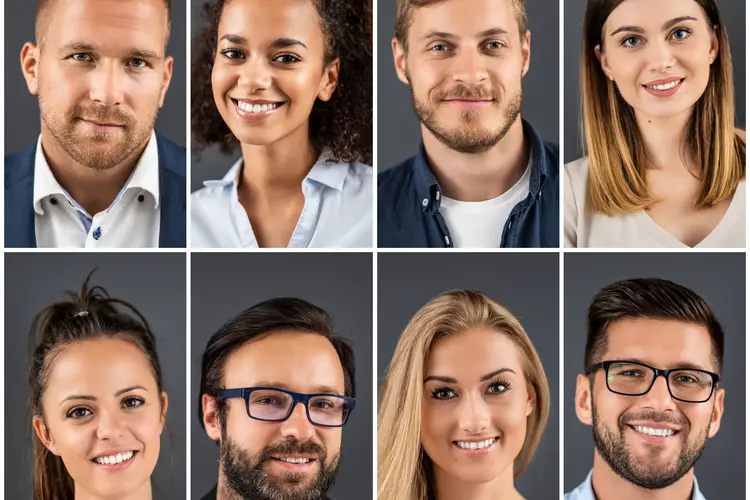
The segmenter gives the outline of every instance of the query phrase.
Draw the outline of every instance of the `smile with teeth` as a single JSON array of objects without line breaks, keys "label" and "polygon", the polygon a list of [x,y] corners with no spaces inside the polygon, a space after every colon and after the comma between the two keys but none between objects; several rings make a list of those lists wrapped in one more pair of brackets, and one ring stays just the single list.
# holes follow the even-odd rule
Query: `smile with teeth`
[{"label": "smile with teeth", "polygon": [[236,103],[239,109],[245,112],[250,113],[263,113],[271,111],[281,106],[284,103],[282,102],[259,104],[254,104],[240,100],[235,100]]},{"label": "smile with teeth", "polygon": [[274,457],[276,460],[292,464],[304,464],[308,463],[312,461],[312,459],[308,458],[304,458],[282,457]]},{"label": "smile with teeth", "polygon": [[670,90],[678,85],[683,82],[684,79],[680,79],[666,84],[652,85],[643,85],[646,87],[653,90],[664,91]]},{"label": "smile with teeth", "polygon": [[471,450],[488,448],[494,444],[496,440],[495,438],[491,438],[486,440],[477,442],[469,442],[457,441],[455,442],[457,446],[463,449],[467,449]]},{"label": "smile with teeth", "polygon": [[669,437],[677,433],[676,431],[671,429],[658,429],[642,426],[634,425],[636,426],[632,426],[637,432],[648,435],[652,436],[661,437]]},{"label": "smile with teeth", "polygon": [[127,452],[119,453],[115,455],[99,457],[94,458],[93,461],[101,465],[112,465],[121,463],[126,462],[131,459],[134,455],[134,451],[129,451]]}]

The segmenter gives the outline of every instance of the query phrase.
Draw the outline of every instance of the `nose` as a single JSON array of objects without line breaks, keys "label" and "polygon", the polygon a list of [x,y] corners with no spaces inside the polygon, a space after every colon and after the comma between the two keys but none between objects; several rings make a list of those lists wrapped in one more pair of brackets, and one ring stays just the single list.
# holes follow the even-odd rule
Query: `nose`
[{"label": "nose", "polygon": [[664,376],[658,376],[654,382],[649,392],[642,397],[642,406],[659,411],[672,410],[676,408],[676,404],[669,391],[666,379]]},{"label": "nose", "polygon": [[671,68],[676,64],[676,59],[670,46],[666,41],[656,41],[650,46],[648,54],[649,67],[652,72],[659,73],[665,72]]},{"label": "nose", "polygon": [[489,427],[490,423],[490,413],[486,403],[479,397],[466,397],[459,407],[459,425],[461,429],[475,435],[480,433]]},{"label": "nose", "polygon": [[485,62],[484,57],[475,50],[466,50],[460,52],[454,59],[453,77],[455,81],[464,83],[470,85],[474,85],[482,82],[488,78],[487,68]]},{"label": "nose", "polygon": [[98,63],[96,68],[91,72],[90,83],[90,98],[93,102],[97,102],[109,106],[113,106],[122,104],[124,100],[124,95],[125,77],[123,69],[118,62],[107,60],[103,60]]},{"label": "nose", "polygon": [[97,429],[97,439],[104,440],[113,441],[122,437],[125,433],[125,429],[118,413],[105,410],[100,410]]},{"label": "nose", "polygon": [[301,403],[297,403],[288,419],[281,424],[281,433],[284,437],[293,436],[300,442],[306,441],[313,437],[315,433],[315,429],[307,417],[305,406]]},{"label": "nose", "polygon": [[270,87],[271,83],[271,71],[266,62],[259,57],[250,57],[241,67],[238,85],[248,88],[252,92],[266,89]]}]

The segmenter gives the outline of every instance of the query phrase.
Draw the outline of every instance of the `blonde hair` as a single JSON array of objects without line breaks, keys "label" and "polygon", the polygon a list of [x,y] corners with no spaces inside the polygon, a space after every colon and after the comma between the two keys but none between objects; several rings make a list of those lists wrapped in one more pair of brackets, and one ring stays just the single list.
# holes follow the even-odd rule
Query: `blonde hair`
[{"label": "blonde hair", "polygon": [[514,464],[514,477],[518,477],[525,471],[538,445],[549,415],[550,395],[547,380],[539,357],[519,321],[506,309],[480,292],[464,290],[455,290],[443,293],[424,305],[412,318],[399,340],[382,386],[378,418],[378,498],[385,500],[426,500],[431,487],[431,461],[422,448],[420,439],[424,368],[432,344],[438,339],[464,332],[471,328],[483,326],[495,329],[509,337],[521,352],[524,375],[536,394],[535,406],[527,419],[527,430],[523,447]]},{"label": "blonde hair", "polygon": [[[607,18],[622,1],[589,0],[584,23],[580,75],[582,98],[582,120],[584,147],[590,163],[588,201],[593,211],[611,216],[643,209],[657,200],[648,191],[645,175],[647,155],[633,110],[617,91],[615,83],[605,76],[595,52],[596,45],[603,47],[602,32]],[[686,128],[683,144],[685,153],[696,163],[700,173],[702,184],[696,206],[707,207],[732,197],[740,180],[745,177],[745,140],[736,134],[734,122],[735,113],[733,75],[728,36],[715,0],[696,0],[704,10],[710,29],[714,29],[719,43],[718,59],[711,65],[708,86],[696,104]]]}]

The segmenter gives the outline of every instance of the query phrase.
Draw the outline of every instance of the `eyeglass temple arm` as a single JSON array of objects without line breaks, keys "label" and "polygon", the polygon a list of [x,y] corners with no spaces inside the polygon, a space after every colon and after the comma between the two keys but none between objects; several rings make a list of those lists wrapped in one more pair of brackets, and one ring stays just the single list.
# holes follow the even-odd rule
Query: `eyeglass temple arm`
[{"label": "eyeglass temple arm", "polygon": [[226,389],[217,391],[216,396],[221,399],[227,399],[240,397],[244,397],[245,390],[242,388],[238,388],[234,389]]}]

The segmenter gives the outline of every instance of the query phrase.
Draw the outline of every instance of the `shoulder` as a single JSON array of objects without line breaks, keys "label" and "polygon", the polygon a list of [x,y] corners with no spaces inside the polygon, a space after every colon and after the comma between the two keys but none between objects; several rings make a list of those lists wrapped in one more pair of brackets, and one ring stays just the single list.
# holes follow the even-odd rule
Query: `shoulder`
[{"label": "shoulder", "polygon": [[565,164],[564,168],[567,179],[574,187],[585,186],[588,181],[589,167],[589,157],[583,157],[579,159]]},{"label": "shoulder", "polygon": [[156,133],[157,145],[159,156],[159,160],[160,166],[182,177],[186,177],[186,148],[180,146],[158,133]]},{"label": "shoulder", "polygon": [[355,162],[348,165],[347,181],[355,181],[364,187],[371,188],[373,181],[373,167],[362,163]]},{"label": "shoulder", "polygon": [[414,160],[414,156],[384,171],[378,173],[378,189],[379,193],[382,191],[386,192],[395,189],[403,185],[404,181],[412,179],[412,167]]},{"label": "shoulder", "polygon": [[35,142],[22,151],[5,156],[5,187],[7,188],[20,181],[33,175],[37,143]]},{"label": "shoulder", "polygon": [[738,128],[736,128],[735,131],[736,135],[740,137],[745,143],[746,141],[746,131],[742,129]]}]

